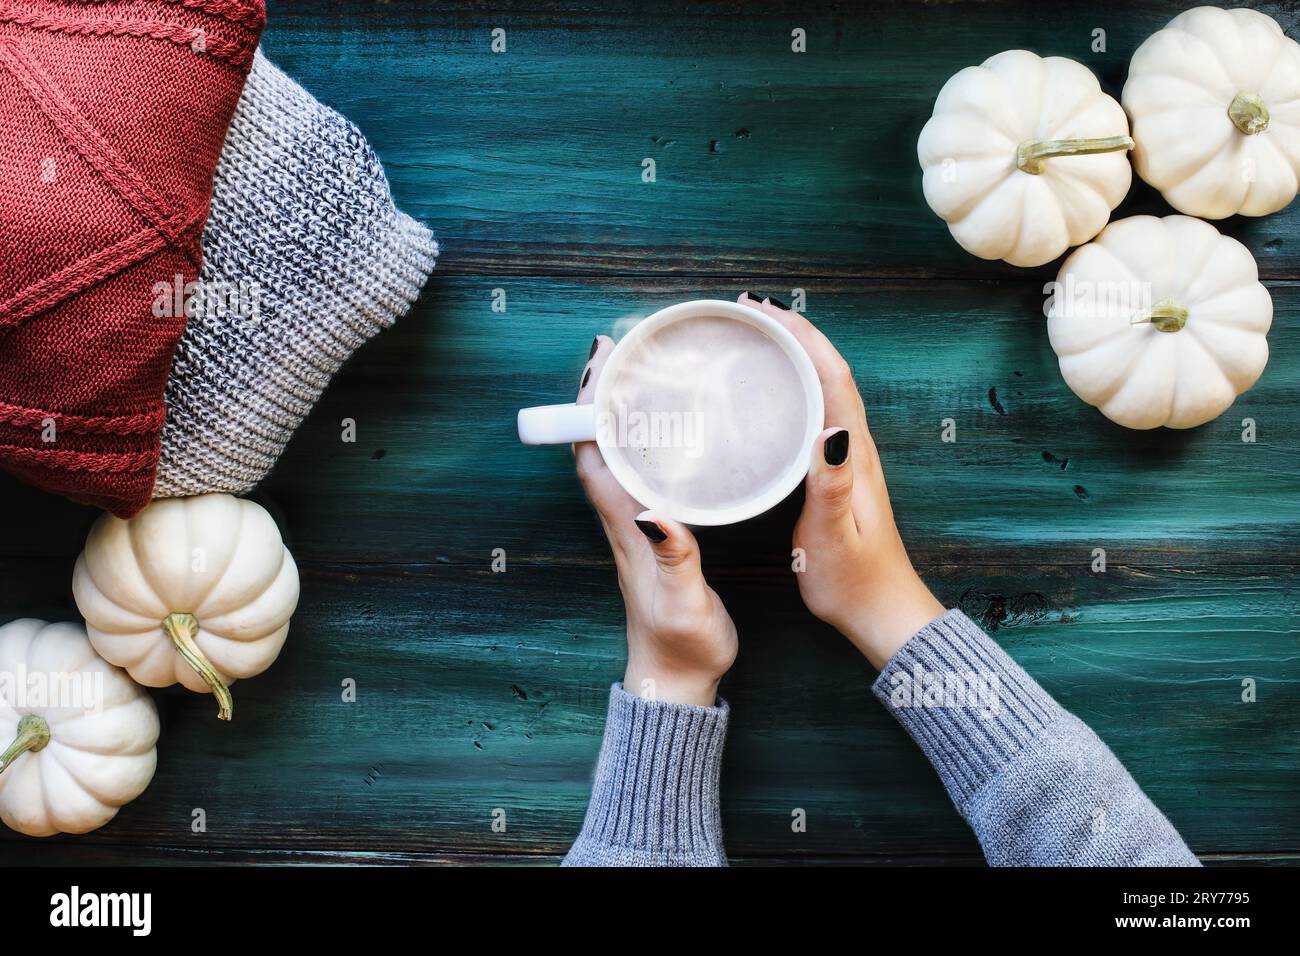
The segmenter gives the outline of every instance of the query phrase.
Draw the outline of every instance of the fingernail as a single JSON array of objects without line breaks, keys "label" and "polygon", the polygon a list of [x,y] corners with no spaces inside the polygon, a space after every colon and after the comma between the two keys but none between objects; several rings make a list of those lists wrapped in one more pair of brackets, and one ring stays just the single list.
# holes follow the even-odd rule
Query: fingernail
[{"label": "fingernail", "polygon": [[753,293],[749,291],[745,291],[743,294],[751,301],[757,304],[762,302],[761,297],[757,296]]},{"label": "fingernail", "polygon": [[825,438],[824,447],[824,457],[827,464],[833,467],[841,466],[847,459],[849,450],[849,434],[846,429],[842,429]]},{"label": "fingernail", "polygon": [[635,519],[636,525],[649,540],[653,543],[661,543],[667,539],[667,534],[654,521],[639,519]]},{"label": "fingernail", "polygon": [[768,299],[770,303],[784,310],[789,310],[789,307],[780,300],[773,296],[769,296]]},{"label": "fingernail", "polygon": [[589,360],[594,356],[599,346],[599,337],[594,338],[588,356]]},{"label": "fingernail", "polygon": [[589,366],[584,373],[581,381],[580,388],[585,388],[590,378],[592,369]]}]

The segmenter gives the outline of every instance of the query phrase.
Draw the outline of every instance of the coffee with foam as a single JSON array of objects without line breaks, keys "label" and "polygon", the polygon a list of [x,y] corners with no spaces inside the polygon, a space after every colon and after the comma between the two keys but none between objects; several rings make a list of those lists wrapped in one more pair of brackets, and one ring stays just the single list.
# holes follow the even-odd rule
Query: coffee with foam
[{"label": "coffee with foam", "polygon": [[652,493],[691,508],[722,511],[766,494],[803,454],[809,409],[799,371],[782,347],[760,328],[732,318],[706,315],[673,321],[639,340],[613,371],[606,414],[597,426],[606,431],[602,444],[621,457]]}]

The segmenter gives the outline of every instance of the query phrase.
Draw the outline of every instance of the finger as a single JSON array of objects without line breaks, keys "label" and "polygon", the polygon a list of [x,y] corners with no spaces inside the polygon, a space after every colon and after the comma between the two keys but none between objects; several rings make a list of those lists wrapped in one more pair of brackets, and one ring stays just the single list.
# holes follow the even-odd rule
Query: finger
[{"label": "finger", "polygon": [[[625,527],[641,508],[622,487],[609,469],[597,444],[593,441],[576,443],[573,447],[579,479],[585,491],[604,522],[611,537],[628,540]],[[601,371],[614,347],[614,341],[607,336],[597,336],[593,342],[588,361],[581,376],[579,392],[576,400],[578,404],[590,404],[594,399],[595,388]]]},{"label": "finger", "polygon": [[661,582],[670,586],[691,586],[704,583],[698,545],[692,533],[682,524],[653,511],[645,511],[635,516],[635,525],[651,544]]},{"label": "finger", "polygon": [[837,423],[847,426],[859,421],[865,431],[867,418],[864,404],[848,364],[825,335],[802,315],[773,303],[770,297],[759,299],[747,291],[737,300],[774,318],[793,334],[812,361],[822,387],[825,407],[825,424]]},{"label": "finger", "polygon": [[598,334],[593,341],[589,352],[588,361],[584,368],[580,378],[580,384],[576,400],[576,404],[590,404],[594,399],[597,381],[605,364],[613,350],[615,344],[610,337]]},{"label": "finger", "polygon": [[801,521],[807,522],[812,533],[812,540],[832,542],[858,532],[853,510],[854,470],[850,465],[852,432],[842,427],[831,427],[822,432],[814,446],[811,465],[807,480],[806,499]]},{"label": "finger", "polygon": [[826,336],[817,327],[801,314],[786,307],[783,303],[771,297],[744,291],[738,299],[741,304],[745,304],[764,312],[781,321],[800,341],[816,364],[823,361],[829,364],[840,355]]}]

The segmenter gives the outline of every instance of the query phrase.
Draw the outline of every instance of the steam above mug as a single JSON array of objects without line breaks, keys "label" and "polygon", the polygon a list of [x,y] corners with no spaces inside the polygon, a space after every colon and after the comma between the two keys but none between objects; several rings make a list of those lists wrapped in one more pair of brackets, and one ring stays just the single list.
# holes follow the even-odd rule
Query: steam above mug
[{"label": "steam above mug", "polygon": [[596,384],[593,403],[529,407],[518,412],[518,434],[525,445],[595,441],[613,475],[637,502],[690,525],[723,525],[751,518],[778,504],[805,478],[814,442],[823,427],[823,396],[813,363],[791,333],[773,318],[748,306],[720,300],[698,300],[667,307],[636,324],[610,354]]}]

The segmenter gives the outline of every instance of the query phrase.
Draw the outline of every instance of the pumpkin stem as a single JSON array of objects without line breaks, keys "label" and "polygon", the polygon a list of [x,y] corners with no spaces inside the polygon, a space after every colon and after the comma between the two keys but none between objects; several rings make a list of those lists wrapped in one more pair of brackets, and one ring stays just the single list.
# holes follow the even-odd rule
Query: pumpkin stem
[{"label": "pumpkin stem", "polygon": [[1176,332],[1180,330],[1186,325],[1189,313],[1186,307],[1172,300],[1164,300],[1152,307],[1149,314],[1132,320],[1130,324],[1134,325],[1150,323],[1161,332]]},{"label": "pumpkin stem", "polygon": [[1134,149],[1134,140],[1126,135],[1102,138],[1063,140],[1026,140],[1018,145],[1015,164],[1023,171],[1035,175],[1043,173],[1045,159],[1056,157],[1093,154]]},{"label": "pumpkin stem", "polygon": [[0,755],[0,772],[4,771],[18,756],[25,752],[38,752],[46,746],[51,738],[48,724],[44,718],[28,713],[20,719],[17,726],[17,734],[13,742]]},{"label": "pumpkin stem", "polygon": [[199,623],[192,613],[170,613],[161,623],[163,630],[172,641],[177,651],[210,687],[219,704],[219,719],[231,720],[233,703],[230,691],[212,664],[194,641],[199,629]]},{"label": "pumpkin stem", "polygon": [[1238,130],[1245,135],[1253,135],[1264,131],[1269,125],[1270,115],[1261,98],[1257,94],[1238,92],[1228,108],[1228,115]]}]

